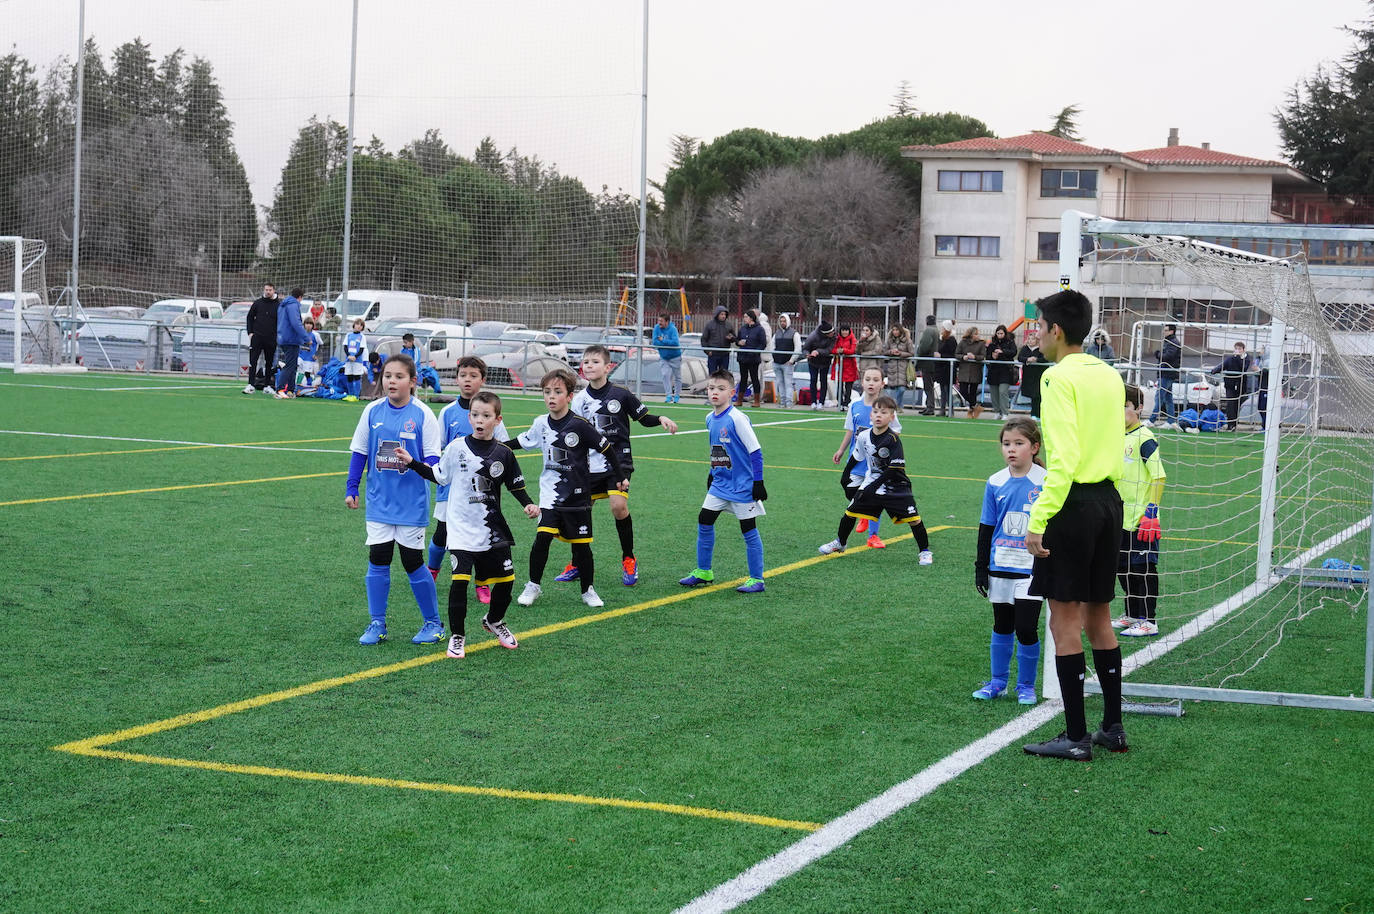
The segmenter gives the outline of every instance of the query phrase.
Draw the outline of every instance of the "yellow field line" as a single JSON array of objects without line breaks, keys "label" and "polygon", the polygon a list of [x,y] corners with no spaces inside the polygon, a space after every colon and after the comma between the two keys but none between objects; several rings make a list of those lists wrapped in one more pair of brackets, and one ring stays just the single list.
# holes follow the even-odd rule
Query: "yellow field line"
[{"label": "yellow field line", "polygon": [[346,471],[337,471],[243,480],[238,480],[137,489],[17,500],[0,502],[1,507],[89,499],[129,495],[179,491],[195,489],[255,484],[348,475]]}]

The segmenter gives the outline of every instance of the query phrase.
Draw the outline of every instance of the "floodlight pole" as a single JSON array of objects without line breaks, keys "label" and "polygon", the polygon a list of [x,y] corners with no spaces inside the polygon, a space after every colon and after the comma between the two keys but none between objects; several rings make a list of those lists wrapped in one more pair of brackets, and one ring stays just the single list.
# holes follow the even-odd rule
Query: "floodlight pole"
[{"label": "floodlight pole", "polygon": [[355,121],[357,45],[359,0],[353,0],[348,121],[347,131],[344,228],[343,233],[342,278],[341,295],[344,301],[343,310],[346,316],[350,278],[351,233]]},{"label": "floodlight pole", "polygon": [[649,0],[643,0],[642,25],[641,133],[641,152],[640,197],[637,264],[637,285],[636,344],[638,363],[635,384],[635,395],[642,398],[644,365],[643,333],[645,313],[645,288],[647,225],[647,142],[649,39],[648,19],[649,15]]}]

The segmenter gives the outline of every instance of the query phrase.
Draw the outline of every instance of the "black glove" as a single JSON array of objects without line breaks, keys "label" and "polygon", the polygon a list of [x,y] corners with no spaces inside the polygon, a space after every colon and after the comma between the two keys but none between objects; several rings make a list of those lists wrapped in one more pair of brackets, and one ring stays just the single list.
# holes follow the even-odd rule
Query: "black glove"
[{"label": "black glove", "polygon": [[763,480],[758,480],[753,483],[752,490],[752,498],[756,501],[767,501],[768,495]]},{"label": "black glove", "polygon": [[988,569],[984,568],[975,568],[975,587],[982,597],[987,598],[989,594],[990,579]]}]

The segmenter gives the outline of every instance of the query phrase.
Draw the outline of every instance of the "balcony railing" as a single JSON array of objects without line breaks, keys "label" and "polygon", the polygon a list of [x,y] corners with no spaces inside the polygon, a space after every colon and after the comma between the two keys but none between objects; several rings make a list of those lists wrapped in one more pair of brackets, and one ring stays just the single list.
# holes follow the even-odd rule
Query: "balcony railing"
[{"label": "balcony railing", "polygon": [[1250,223],[1271,221],[1273,196],[1257,194],[1153,193],[1127,193],[1103,192],[1100,213],[1109,218],[1137,221],[1220,222]]}]

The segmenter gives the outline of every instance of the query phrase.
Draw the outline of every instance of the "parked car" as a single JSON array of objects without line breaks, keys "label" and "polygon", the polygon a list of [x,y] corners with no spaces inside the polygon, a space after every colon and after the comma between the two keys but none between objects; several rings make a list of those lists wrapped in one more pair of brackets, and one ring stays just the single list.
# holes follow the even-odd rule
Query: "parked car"
[{"label": "parked car", "polygon": [[471,323],[468,328],[471,335],[474,339],[499,339],[507,330],[526,329],[528,325],[496,320],[485,320]]},{"label": "parked car", "polygon": [[547,354],[565,361],[567,357],[567,350],[556,335],[547,331],[540,331],[524,328],[517,329],[513,328],[505,331],[501,336],[502,340],[527,341],[542,344]]},{"label": "parked car", "polygon": [[246,324],[246,319],[248,312],[251,307],[252,302],[233,302],[225,308],[223,320],[235,321],[241,324]]},{"label": "parked car", "polygon": [[144,315],[146,320],[167,324],[177,323],[177,318],[184,316],[188,321],[194,315],[197,320],[220,320],[224,314],[224,308],[218,301],[202,299],[168,299],[156,302],[148,308]]},{"label": "parked car", "polygon": [[576,325],[562,324],[553,324],[547,330],[552,333],[561,340],[564,335],[570,330],[575,329]]},{"label": "parked car", "polygon": [[561,360],[545,356],[525,357],[518,353],[497,353],[483,359],[487,362],[488,371],[486,385],[491,387],[512,388],[517,390],[538,393],[540,389],[540,382],[544,375],[555,369],[567,369],[567,364]]},{"label": "parked car", "polygon": [[580,364],[583,350],[589,345],[598,344],[603,345],[615,352],[623,352],[628,348],[635,345],[634,337],[608,328],[584,326],[575,328],[567,332],[560,341],[567,350],[567,362],[575,366]]},{"label": "parked car", "polygon": [[[681,369],[682,390],[686,394],[704,396],[707,378],[706,358],[683,355]],[[643,373],[641,392],[646,395],[661,396],[665,394],[658,355],[652,348],[645,347],[642,363]],[[639,379],[641,362],[636,348],[626,353],[624,360],[617,364],[610,377],[613,382],[634,392]]]},{"label": "parked car", "polygon": [[457,324],[427,323],[404,323],[393,327],[393,335],[378,339],[371,349],[389,357],[399,353],[404,344],[401,338],[407,331],[415,336],[416,346],[423,348],[422,363],[431,364],[441,377],[456,377],[458,361],[466,355],[474,354],[475,342],[467,337],[467,328]]},{"label": "parked car", "polygon": [[380,322],[390,318],[398,318],[412,321],[419,318],[419,296],[415,293],[396,290],[349,290],[346,295],[341,294],[333,304],[343,320],[343,327],[350,329],[354,318],[362,317],[368,330],[376,330]]},{"label": "parked car", "polygon": [[683,352],[684,357],[690,356],[705,359],[707,354],[701,345],[701,334],[694,332],[680,334],[679,338],[680,346]]}]

